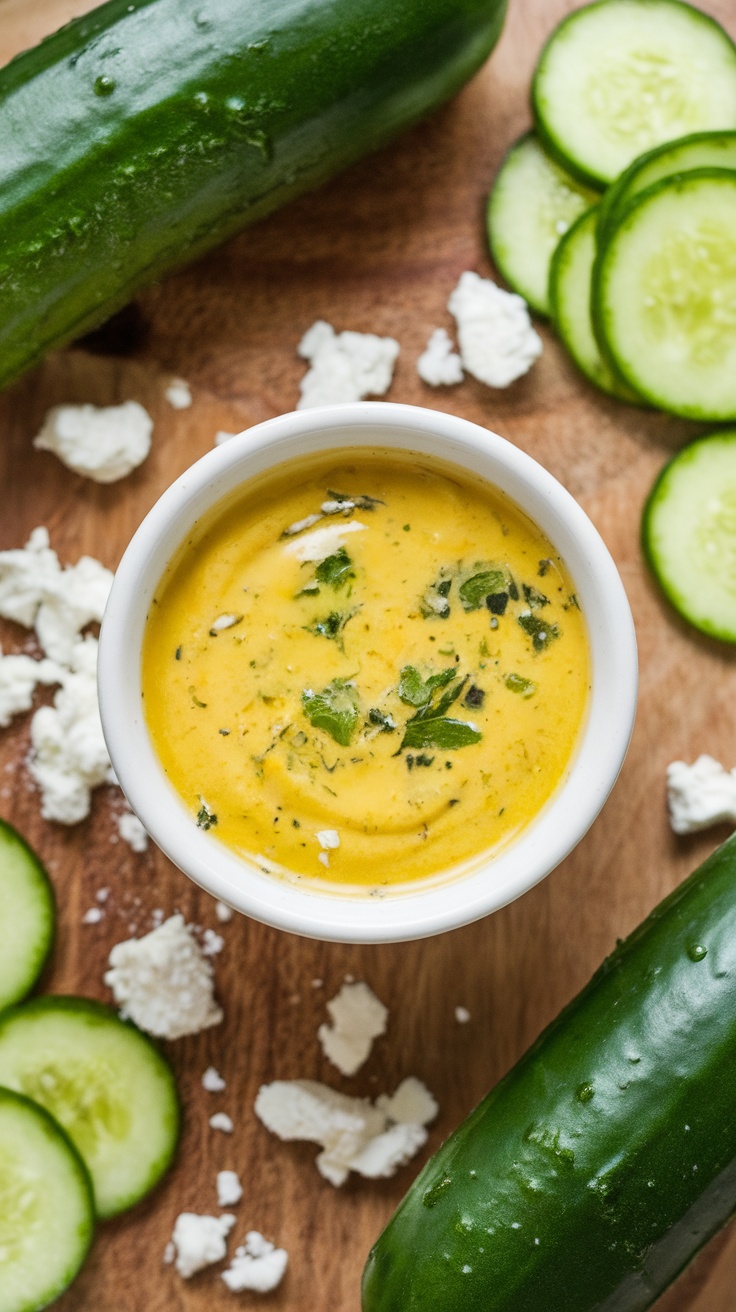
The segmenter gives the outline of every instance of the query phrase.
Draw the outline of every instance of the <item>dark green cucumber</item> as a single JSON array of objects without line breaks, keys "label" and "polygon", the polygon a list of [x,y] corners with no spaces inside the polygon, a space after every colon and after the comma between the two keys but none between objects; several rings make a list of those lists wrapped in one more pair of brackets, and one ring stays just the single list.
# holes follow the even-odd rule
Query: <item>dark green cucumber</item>
[{"label": "dark green cucumber", "polygon": [[612,954],[588,985],[428,1163],[370,1254],[362,1285],[365,1312],[643,1312],[736,1209],[736,1119],[732,1105],[736,1071],[736,835],[727,841]]},{"label": "dark green cucumber", "polygon": [[0,820],[0,970],[0,1011],[17,1002],[29,992],[40,976],[53,944],[56,922],[56,910],[53,890],[47,874],[38,857],[17,831],[5,821]]},{"label": "dark green cucumber", "polygon": [[456,92],[483,62],[500,34],[507,0],[168,0],[110,0],[0,70],[0,386],[20,374],[51,348],[99,324],[141,288],[378,147]]}]

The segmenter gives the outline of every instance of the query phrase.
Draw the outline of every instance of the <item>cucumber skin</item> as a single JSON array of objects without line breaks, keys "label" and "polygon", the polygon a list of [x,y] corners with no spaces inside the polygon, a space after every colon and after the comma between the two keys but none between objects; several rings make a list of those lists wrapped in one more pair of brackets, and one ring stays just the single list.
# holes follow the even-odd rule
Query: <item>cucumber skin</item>
[{"label": "cucumber skin", "polygon": [[[736,1128],[732,1092],[736,1069],[736,834],[679,887],[608,958],[587,986],[425,1167],[369,1256],[363,1283],[363,1312],[573,1312],[644,1312],[736,1209]],[[702,961],[687,954],[699,944],[708,949]],[[434,1205],[422,1203],[427,1191],[434,1191]]]},{"label": "cucumber skin", "polygon": [[[0,71],[0,387],[8,383],[54,347],[98,325],[142,288],[378,147],[455,93],[480,66],[501,34],[507,0],[248,0],[112,0],[73,22]],[[115,83],[109,94],[94,94],[100,76]]]},{"label": "cucumber skin", "polygon": [[43,891],[48,903],[49,916],[45,938],[39,942],[34,962],[30,963],[29,972],[25,980],[13,995],[0,999],[0,1016],[4,1013],[5,1009],[16,1004],[32,990],[38,982],[46,966],[55,942],[57,918],[55,893],[48,874],[39,857],[19,832],[7,821],[0,819],[0,839],[8,837],[22,849],[37,873],[39,886]]}]

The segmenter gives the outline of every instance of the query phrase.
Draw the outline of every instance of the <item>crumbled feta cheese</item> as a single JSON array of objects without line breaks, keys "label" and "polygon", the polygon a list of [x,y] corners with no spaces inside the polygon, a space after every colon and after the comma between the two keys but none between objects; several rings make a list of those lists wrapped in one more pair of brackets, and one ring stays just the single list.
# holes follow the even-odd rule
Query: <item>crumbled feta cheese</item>
[{"label": "crumbled feta cheese", "polygon": [[283,531],[282,536],[287,537],[296,535],[313,526],[323,518],[322,513],[313,513],[299,520],[294,522]]},{"label": "crumbled feta cheese", "polygon": [[110,968],[104,976],[105,983],[110,987],[123,1016],[131,1019],[143,1030],[158,1037],[172,1039],[197,1032],[221,1022],[224,1016],[213,997],[213,973],[211,963],[204,957],[182,915],[177,913],[158,928],[139,939],[132,938],[114,946],[109,957]]},{"label": "crumbled feta cheese", "polygon": [[53,705],[39,708],[31,721],[31,751],[28,761],[30,774],[41,790],[41,812],[44,818],[68,825],[78,823],[89,814],[92,789],[106,782],[110,763],[102,731],[98,708],[96,671],[98,642],[93,638],[88,638],[74,646],[61,686],[55,695]]},{"label": "crumbled feta cheese", "polygon": [[407,1077],[399,1086],[393,1095],[380,1095],[376,1100],[376,1104],[393,1123],[405,1125],[427,1125],[437,1116],[439,1109],[438,1103],[422,1081],[414,1077]]},{"label": "crumbled feta cheese", "polygon": [[326,850],[332,849],[336,849],[340,847],[340,836],[337,830],[324,830],[316,833],[316,838],[322,848]]},{"label": "crumbled feta cheese", "polygon": [[232,908],[225,903],[218,900],[215,904],[215,912],[217,919],[220,923],[229,923],[232,919],[234,914]]},{"label": "crumbled feta cheese", "polygon": [[223,1112],[219,1112],[212,1115],[209,1119],[209,1124],[211,1128],[229,1134],[233,1133],[234,1129],[234,1124],[230,1116]]},{"label": "crumbled feta cheese", "polygon": [[8,727],[15,715],[30,709],[37,683],[52,684],[60,681],[61,672],[57,664],[47,659],[41,661],[33,659],[25,655],[4,655],[0,646],[0,728]]},{"label": "crumbled feta cheese", "polygon": [[243,1190],[237,1173],[231,1170],[222,1170],[217,1173],[216,1181],[218,1206],[222,1208],[232,1206],[238,1203],[243,1198]]},{"label": "crumbled feta cheese", "polygon": [[[424,1127],[436,1114],[437,1106],[427,1090],[421,1100],[415,1091],[402,1092],[402,1085],[395,1095],[399,1115],[413,1103],[414,1111],[423,1118],[421,1122],[395,1121],[382,1106],[371,1104],[369,1100],[342,1095],[328,1087],[311,1081],[277,1081],[261,1087],[256,1099],[255,1111],[266,1127],[284,1141],[303,1140],[319,1143],[323,1150],[315,1160],[320,1173],[336,1187],[343,1184],[352,1169],[371,1178],[393,1174],[397,1168],[422,1146],[427,1136]],[[400,1129],[400,1134],[390,1134],[393,1129]],[[393,1104],[393,1099],[387,1099],[388,1106]]]},{"label": "crumbled feta cheese", "polygon": [[100,906],[89,908],[84,914],[82,918],[82,924],[96,924],[102,921],[104,916],[104,912]]},{"label": "crumbled feta cheese", "polygon": [[461,358],[454,350],[450,336],[445,329],[439,328],[433,332],[423,353],[417,361],[417,371],[420,378],[430,386],[451,386],[463,381],[464,375]]},{"label": "crumbled feta cheese", "polygon": [[207,1068],[202,1077],[202,1085],[205,1090],[209,1092],[222,1092],[226,1087],[226,1082],[215,1068],[211,1066]]},{"label": "crumbled feta cheese", "polygon": [[[356,519],[342,524],[334,524],[324,528],[315,530],[286,544],[283,549],[284,554],[295,557],[297,561],[319,563],[344,546],[346,537],[350,534],[366,530],[368,526]],[[306,528],[306,521],[301,521]]]},{"label": "crumbled feta cheese", "polygon": [[318,1031],[318,1037],[327,1058],[346,1076],[354,1075],[367,1059],[370,1053],[374,1039],[385,1032],[388,1014],[387,1009],[365,983],[344,984],[337,996],[326,1004],[332,1020],[332,1025],[323,1024]]},{"label": "crumbled feta cheese", "polygon": [[82,556],[75,566],[68,566],[59,574],[53,587],[45,587],[35,619],[35,628],[39,641],[47,656],[67,665],[82,631],[90,623],[100,623],[106,606],[113,580],[113,573],[91,557]]},{"label": "crumbled feta cheese", "polygon": [[457,321],[461,358],[465,369],[478,379],[491,387],[504,388],[527,372],[542,352],[542,341],[531,325],[527,304],[521,296],[501,290],[491,279],[483,279],[473,272],[464,272],[449,300],[448,307]]},{"label": "crumbled feta cheese", "polygon": [[297,409],[359,401],[370,395],[384,395],[391,384],[394,366],[400,350],[399,343],[391,338],[349,331],[336,334],[330,324],[318,320],[302,338],[298,348],[299,355],[309,362],[311,367],[301,382],[301,394]]},{"label": "crumbled feta cheese", "polygon": [[187,381],[183,379],[174,377],[170,382],[166,389],[165,394],[166,399],[171,406],[178,411],[192,406],[192,397],[190,387]]},{"label": "crumbled feta cheese", "polygon": [[213,956],[218,954],[224,949],[224,941],[223,937],[210,928],[206,928],[203,932],[202,939],[202,951],[205,956]]},{"label": "crumbled feta cheese", "polygon": [[145,853],[148,848],[148,834],[139,818],[131,811],[125,811],[116,817],[117,828],[120,836],[131,848],[136,853]]},{"label": "crumbled feta cheese", "polygon": [[108,901],[110,893],[109,888],[105,887],[98,889],[95,895],[97,901],[104,904]]},{"label": "crumbled feta cheese", "polygon": [[246,1234],[245,1243],[237,1248],[230,1265],[220,1276],[232,1292],[250,1291],[267,1293],[275,1289],[280,1283],[286,1271],[288,1263],[288,1253],[283,1249],[278,1249],[258,1232],[252,1230]]},{"label": "crumbled feta cheese", "polygon": [[455,1018],[458,1024],[465,1024],[469,1022],[471,1018],[471,1014],[468,1009],[463,1006],[456,1006],[455,1011]]},{"label": "crumbled feta cheese", "polygon": [[234,437],[239,436],[239,434],[222,430],[218,430],[215,435],[214,442],[215,447],[219,446],[227,442]]},{"label": "crumbled feta cheese", "polygon": [[111,483],[126,476],[146,459],[150,451],[153,422],[147,411],[138,402],[130,401],[121,405],[99,408],[91,404],[58,406],[50,410],[34,443],[36,448],[53,452],[71,470],[100,483]]},{"label": "crumbled feta cheese", "polygon": [[204,1268],[223,1259],[227,1254],[227,1237],[236,1222],[236,1216],[226,1213],[219,1217],[183,1212],[177,1218],[171,1239],[175,1252],[175,1268],[183,1278],[188,1279]]},{"label": "crumbled feta cheese", "polygon": [[319,852],[317,858],[319,862],[328,868],[330,864],[329,852],[323,850]]},{"label": "crumbled feta cheese", "polygon": [[736,769],[728,771],[710,755],[702,755],[691,766],[682,761],[676,761],[667,766],[667,798],[671,827],[676,834],[687,834],[724,822],[736,824]]},{"label": "crumbled feta cheese", "polygon": [[210,635],[213,636],[224,630],[233,627],[241,622],[243,616],[232,613],[225,613],[218,616],[213,622],[210,629]]},{"label": "crumbled feta cheese", "polygon": [[50,548],[48,530],[39,526],[32,533],[25,547],[0,552],[0,616],[20,624],[28,628],[33,627],[41,601],[56,588],[61,568],[56,552]]}]

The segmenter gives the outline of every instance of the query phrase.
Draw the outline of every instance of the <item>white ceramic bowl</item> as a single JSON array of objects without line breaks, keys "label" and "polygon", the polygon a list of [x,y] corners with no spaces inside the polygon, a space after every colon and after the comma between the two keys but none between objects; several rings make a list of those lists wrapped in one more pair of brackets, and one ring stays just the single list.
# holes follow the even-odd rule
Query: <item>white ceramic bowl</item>
[{"label": "white ceramic bowl", "polygon": [[[128,800],[159,847],[182,870],[207,891],[243,913],[276,927],[317,938],[353,942],[397,941],[431,935],[469,923],[510,902],[546,876],[580,840],[603,806],[621,767],[633,727],[637,693],[636,643],[631,613],[619,574],[597,531],[576,501],[542,466],[506,440],[474,424],[443,413],[401,405],[371,402],[291,413],[256,426],[208,453],[188,470],[160,498],[134,536],[119,566],[102,626],[99,659],[100,702],[104,732],[114,767]],[[359,447],[404,449],[448,461],[493,483],[518,504],[549,538],[568,566],[587,624],[592,660],[592,689],[587,719],[567,777],[540,814],[508,848],[466,875],[443,881],[408,883],[380,897],[298,884],[261,873],[199,827],[165,776],[146,728],[141,698],[141,647],[148,609],[167,564],[193,526],[236,487],[274,467],[315,452]]]}]

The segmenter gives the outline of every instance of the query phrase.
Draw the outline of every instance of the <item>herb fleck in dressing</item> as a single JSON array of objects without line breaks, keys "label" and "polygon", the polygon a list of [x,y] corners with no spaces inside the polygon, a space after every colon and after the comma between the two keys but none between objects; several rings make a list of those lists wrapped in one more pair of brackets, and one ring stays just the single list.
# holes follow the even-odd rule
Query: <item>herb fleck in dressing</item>
[{"label": "herb fleck in dressing", "polygon": [[[461,868],[502,847],[539,813],[566,773],[584,717],[590,683],[586,628],[565,567],[544,535],[497,490],[450,467],[379,451],[318,458],[251,484],[183,546],[161,583],[147,623],[143,657],[144,704],[153,741],[167,773],[202,828],[264,869],[360,886],[395,884]],[[324,834],[335,835],[326,854]]]}]

